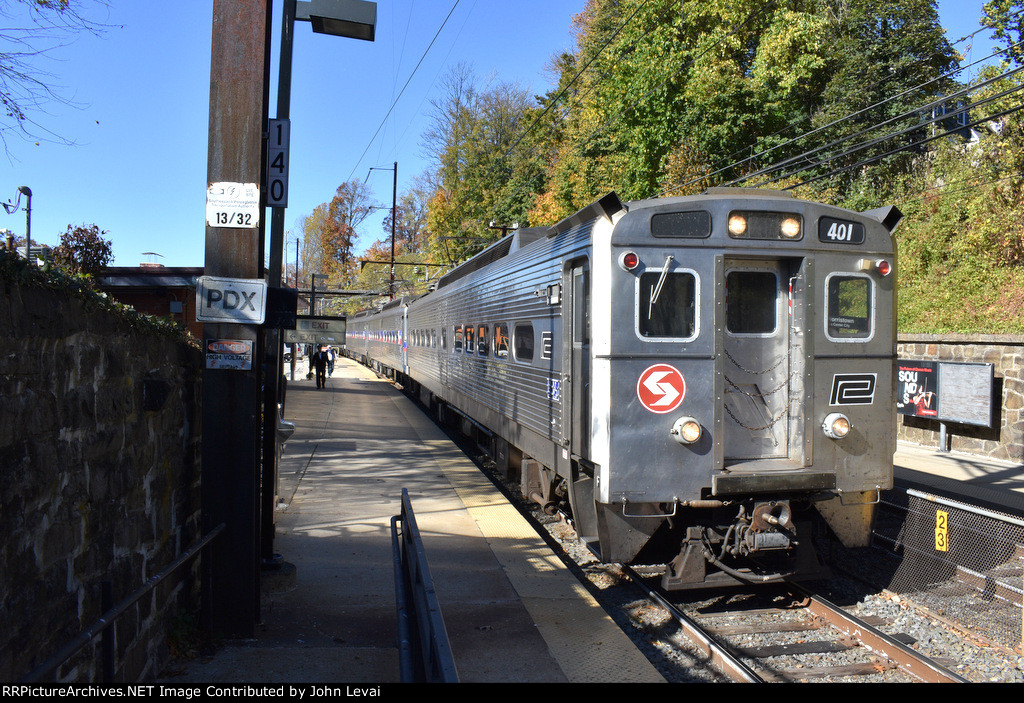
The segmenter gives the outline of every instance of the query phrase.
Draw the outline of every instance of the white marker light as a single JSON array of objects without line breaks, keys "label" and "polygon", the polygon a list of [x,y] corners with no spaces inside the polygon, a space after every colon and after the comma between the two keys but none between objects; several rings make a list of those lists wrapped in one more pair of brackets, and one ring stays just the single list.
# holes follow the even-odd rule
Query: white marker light
[{"label": "white marker light", "polygon": [[850,421],[846,416],[841,413],[830,413],[824,420],[822,427],[824,434],[831,439],[841,439],[847,436],[852,428]]}]

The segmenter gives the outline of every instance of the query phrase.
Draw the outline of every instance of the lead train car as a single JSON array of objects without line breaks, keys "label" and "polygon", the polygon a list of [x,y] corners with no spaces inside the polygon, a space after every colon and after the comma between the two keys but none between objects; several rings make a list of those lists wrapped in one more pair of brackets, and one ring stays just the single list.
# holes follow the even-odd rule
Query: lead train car
[{"label": "lead train car", "polygon": [[348,318],[348,354],[396,377],[431,405],[460,414],[495,437],[499,456],[512,456],[524,493],[552,509],[569,506],[579,535],[604,562],[667,564],[662,584],[671,589],[820,575],[810,539],[824,521],[847,547],[867,544],[879,491],[891,487],[895,437],[894,368],[895,252],[892,232],[902,215],[893,207],[858,213],[763,190],[717,189],[702,195],[621,203],[613,193],[553,227],[518,230],[444,276],[433,292]]}]

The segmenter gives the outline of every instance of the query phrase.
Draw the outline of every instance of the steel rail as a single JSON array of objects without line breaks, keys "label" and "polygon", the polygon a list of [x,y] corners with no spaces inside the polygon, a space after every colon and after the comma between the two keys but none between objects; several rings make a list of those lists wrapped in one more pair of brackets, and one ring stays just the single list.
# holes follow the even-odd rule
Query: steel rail
[{"label": "steel rail", "polygon": [[885,656],[894,662],[899,668],[922,681],[930,683],[968,683],[969,681],[886,634],[864,622],[823,598],[794,583],[786,585],[809,600],[809,611],[820,617],[845,634],[856,639],[865,647]]},{"label": "steel rail", "polygon": [[712,638],[703,628],[646,584],[640,575],[626,565],[621,565],[623,572],[646,593],[649,598],[672,615],[687,636],[709,659],[714,664],[730,678],[737,682],[748,683],[765,683],[764,679],[726,648]]}]

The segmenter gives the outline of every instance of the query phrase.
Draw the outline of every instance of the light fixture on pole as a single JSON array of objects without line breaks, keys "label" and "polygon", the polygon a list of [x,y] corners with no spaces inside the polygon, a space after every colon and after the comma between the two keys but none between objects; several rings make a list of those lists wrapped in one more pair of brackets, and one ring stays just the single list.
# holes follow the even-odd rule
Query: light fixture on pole
[{"label": "light fixture on pole", "polygon": [[[315,33],[373,41],[375,36],[376,3],[363,0],[284,0],[282,17],[281,52],[279,66],[277,120],[290,120],[290,102],[294,27],[295,21],[309,21]],[[269,275],[271,287],[279,287],[282,274],[284,220],[284,207],[272,207]]]},{"label": "light fixture on pole", "polygon": [[19,186],[18,191],[19,195],[16,202],[12,205],[8,203],[3,204],[4,209],[10,214],[16,212],[20,204],[20,199],[21,195],[25,195],[27,199],[26,208],[26,245],[25,250],[26,258],[31,264],[31,202],[32,192],[30,188],[26,186]]},{"label": "light fixture on pole", "polygon": [[[376,3],[363,0],[284,0],[283,5],[276,122],[290,141],[290,102],[294,25],[296,21],[308,21],[316,33],[373,41],[375,36]],[[267,271],[269,288],[282,288],[284,236],[284,205],[287,201],[287,155],[288,145],[286,141],[275,145],[277,153],[284,161],[284,168],[277,173],[283,176],[284,189],[280,195],[273,194],[283,204],[272,207],[271,219],[269,267]],[[273,437],[278,420],[277,400],[281,374],[281,339],[278,330],[268,330],[265,363],[270,372],[265,384],[268,390],[264,399],[264,438]],[[263,563],[273,566],[277,560],[273,550],[273,516],[275,507],[271,496],[263,495],[263,507],[261,547]],[[264,485],[276,485],[277,475],[276,454],[265,446],[263,470]],[[265,186],[270,182],[272,164],[265,164],[266,172]],[[270,197],[272,189],[265,187],[264,192]]]}]

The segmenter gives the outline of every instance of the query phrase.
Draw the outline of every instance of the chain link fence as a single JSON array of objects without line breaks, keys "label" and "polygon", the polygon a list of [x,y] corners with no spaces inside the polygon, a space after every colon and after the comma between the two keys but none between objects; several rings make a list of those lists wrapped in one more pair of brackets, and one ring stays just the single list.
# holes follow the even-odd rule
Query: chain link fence
[{"label": "chain link fence", "polygon": [[909,489],[894,489],[883,494],[876,516],[873,543],[883,556],[872,570],[883,588],[904,596],[964,629],[1005,647],[1022,651],[1022,590],[1024,586],[1024,520]]}]

